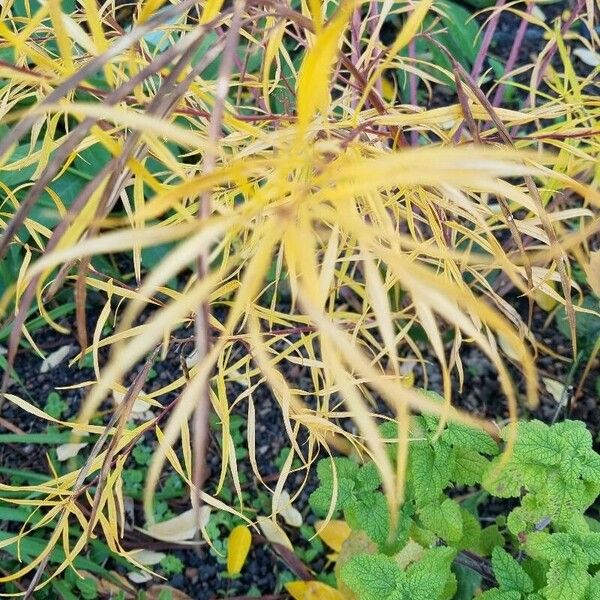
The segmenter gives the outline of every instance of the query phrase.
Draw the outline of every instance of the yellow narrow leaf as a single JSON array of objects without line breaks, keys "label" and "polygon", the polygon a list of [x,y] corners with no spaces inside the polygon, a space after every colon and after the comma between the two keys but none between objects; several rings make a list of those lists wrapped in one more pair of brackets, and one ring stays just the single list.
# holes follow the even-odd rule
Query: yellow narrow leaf
[{"label": "yellow narrow leaf", "polygon": [[139,23],[142,23],[146,21],[150,18],[165,4],[167,0],[148,0],[143,6],[140,13],[139,19]]},{"label": "yellow narrow leaf", "polygon": [[383,96],[386,101],[391,102],[395,99],[396,93],[396,89],[392,81],[385,76],[382,80],[382,92]]},{"label": "yellow narrow leaf", "polygon": [[381,61],[369,79],[357,108],[355,114],[358,115],[365,102],[370,91],[390,63],[397,55],[412,39],[418,31],[427,13],[431,7],[433,0],[421,0],[411,13],[404,26],[400,31],[394,42],[386,54],[385,59]]},{"label": "yellow narrow leaf", "polygon": [[86,17],[86,22],[89,26],[94,43],[98,51],[103,51],[107,49],[109,45],[104,33],[103,26],[103,22],[98,7],[98,3],[93,0],[82,0],[83,5]]},{"label": "yellow narrow leaf", "polygon": [[[549,312],[558,304],[557,300],[551,296],[542,289],[538,287],[534,292],[533,296],[536,303],[543,311]],[[552,290],[556,291],[557,286],[553,281],[549,281],[544,287],[549,286]]]},{"label": "yellow narrow leaf", "polygon": [[207,0],[200,20],[200,24],[206,24],[217,16],[223,5],[223,0]]},{"label": "yellow narrow leaf", "polygon": [[328,522],[322,521],[317,521],[315,524],[316,533],[326,545],[337,552],[340,552],[343,544],[349,536],[352,531],[346,522],[342,520],[332,520]]},{"label": "yellow narrow leaf", "polygon": [[596,296],[600,297],[600,250],[598,250],[590,253],[589,261],[588,265],[584,265],[584,269],[587,276],[587,282]]},{"label": "yellow narrow leaf", "polygon": [[338,590],[318,581],[293,581],[285,584],[287,592],[296,600],[344,600],[344,598]]},{"label": "yellow narrow leaf", "polygon": [[277,499],[277,504],[274,508],[274,512],[282,517],[286,524],[293,527],[301,527],[303,523],[303,519],[301,514],[297,509],[293,507],[289,493],[285,490],[283,490]]},{"label": "yellow narrow leaf", "polygon": [[227,560],[227,571],[229,575],[235,575],[240,573],[246,560],[251,544],[251,534],[249,530],[246,526],[240,525],[234,528],[231,532],[228,539]]},{"label": "yellow narrow leaf", "polygon": [[74,72],[74,65],[72,53],[72,45],[65,27],[62,20],[62,10],[59,0],[48,0],[48,6],[58,47],[68,73]]},{"label": "yellow narrow leaf", "polygon": [[323,26],[323,19],[321,9],[321,0],[308,0],[308,4],[311,15],[314,25],[316,34],[317,33],[318,35],[321,31]]},{"label": "yellow narrow leaf", "polygon": [[267,107],[270,111],[270,97],[272,89],[276,85],[276,81],[271,81],[270,73],[272,64],[281,50],[282,42],[285,32],[286,22],[277,23],[274,17],[266,17],[265,31],[270,31],[270,33],[264,54],[262,71],[263,71],[262,83],[263,97]]},{"label": "yellow narrow leaf", "polygon": [[383,282],[377,266],[371,256],[367,255],[364,260],[366,282],[366,286],[368,294],[368,299],[372,306],[377,324],[382,336],[391,364],[392,369],[397,373],[398,369],[398,358],[396,346],[393,320],[391,314],[388,297],[388,292]]},{"label": "yellow narrow leaf", "polygon": [[319,110],[326,113],[329,99],[329,81],[332,64],[337,52],[339,39],[347,25],[353,6],[351,2],[346,2],[341,5],[333,18],[317,37],[315,44],[307,53],[303,61],[298,75],[297,98],[297,109],[300,129],[301,133]]}]

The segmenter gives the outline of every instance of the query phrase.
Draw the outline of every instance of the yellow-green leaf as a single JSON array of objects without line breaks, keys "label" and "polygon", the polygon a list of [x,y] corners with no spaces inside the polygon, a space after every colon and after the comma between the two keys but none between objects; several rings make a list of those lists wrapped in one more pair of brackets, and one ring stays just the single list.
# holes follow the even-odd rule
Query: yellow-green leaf
[{"label": "yellow-green leaf", "polygon": [[350,2],[346,2],[341,5],[333,18],[317,37],[315,44],[306,54],[298,75],[297,107],[300,129],[305,128],[314,116],[317,110],[326,111],[330,96],[329,80],[333,61],[336,55],[340,38],[347,24],[354,5]]}]

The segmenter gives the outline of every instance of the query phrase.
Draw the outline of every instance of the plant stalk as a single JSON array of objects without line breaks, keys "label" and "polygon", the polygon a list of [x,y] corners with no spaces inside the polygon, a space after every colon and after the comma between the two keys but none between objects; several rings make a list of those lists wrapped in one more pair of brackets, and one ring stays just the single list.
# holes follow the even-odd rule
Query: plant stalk
[{"label": "plant stalk", "polygon": [[[240,33],[244,0],[236,0],[232,20],[225,45],[216,84],[215,100],[208,130],[209,146],[204,158],[204,174],[208,175],[215,170],[217,157],[214,149],[221,134],[222,120]],[[207,378],[206,384],[201,391],[193,417],[193,453],[194,457],[193,476],[193,505],[198,523],[200,519],[201,493],[207,475],[206,458],[208,447],[210,404],[210,378]],[[203,301],[199,307],[195,319],[196,352],[200,362],[207,356],[210,346],[210,307],[208,301]],[[200,221],[210,217],[212,210],[211,193],[208,191],[201,194],[197,216]],[[209,270],[209,254],[207,250],[199,255],[196,268],[198,280],[205,279]]]}]

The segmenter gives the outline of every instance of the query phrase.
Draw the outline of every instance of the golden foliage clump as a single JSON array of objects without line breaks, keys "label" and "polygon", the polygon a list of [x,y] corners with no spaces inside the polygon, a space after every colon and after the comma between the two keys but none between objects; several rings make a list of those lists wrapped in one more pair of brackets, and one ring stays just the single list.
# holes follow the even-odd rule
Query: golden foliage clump
[{"label": "golden foliage clump", "polygon": [[[376,400],[383,400],[405,433],[411,411],[425,411],[490,429],[490,424],[451,407],[453,370],[462,381],[461,346],[475,343],[494,364],[512,416],[517,415],[517,397],[507,367],[506,356],[524,371],[528,404],[536,405],[535,339],[526,322],[499,290],[513,288],[531,302],[541,296],[563,306],[573,332],[578,292],[570,273],[573,261],[589,264],[588,240],[600,229],[597,67],[586,77],[575,72],[562,28],[540,22],[548,42],[531,72],[520,111],[490,101],[479,87],[491,74],[470,74],[452,58],[450,71],[405,50],[437,28],[443,6],[430,0],[389,3],[250,0],[141,1],[126,20],[114,3],[23,2],[6,0],[0,9],[0,170],[2,256],[17,246],[24,256],[18,276],[2,297],[1,308],[12,328],[7,359],[12,364],[22,335],[37,350],[27,326],[33,313],[59,332],[68,333],[49,308],[62,287],[73,288],[76,300],[74,327],[83,355],[92,355],[95,375],[77,420],[59,423],[78,436],[98,435],[83,468],[38,484],[0,487],[8,503],[37,505],[36,517],[0,547],[11,545],[54,520],[57,525],[45,551],[16,573],[0,577],[0,583],[35,573],[32,586],[43,585],[69,566],[93,536],[102,535],[111,549],[137,562],[122,546],[124,504],[121,478],[126,458],[141,435],[153,434],[157,443],[145,486],[145,515],[152,524],[152,497],[167,462],[189,485],[195,510],[202,504],[238,513],[204,489],[207,416],[213,409],[222,427],[222,454],[216,494],[230,474],[241,501],[242,495],[229,419],[233,409],[247,409],[249,460],[257,481],[266,487],[256,459],[256,397],[266,387],[279,408],[292,448],[272,494],[280,496],[296,457],[307,471],[320,451],[336,447],[368,454],[377,462],[392,509],[402,502],[407,443],[399,444],[398,468],[392,466],[377,432]],[[435,109],[401,102],[389,83],[388,73],[403,73],[424,90],[455,80],[458,102]],[[180,375],[152,393],[142,389],[153,359],[190,340],[197,348]],[[434,356],[443,375],[443,405],[410,386],[410,365]],[[132,256],[132,280],[118,281],[94,260],[120,254]],[[4,398],[39,419],[57,421],[30,402],[6,391],[10,369],[5,369]],[[88,338],[85,300],[90,293],[104,297],[104,305]],[[125,426],[136,400],[151,408],[133,430]],[[392,16],[402,22],[389,46],[381,42],[379,33]],[[150,270],[144,268],[143,252],[154,245],[168,249]],[[75,171],[82,181],[72,197],[56,183]],[[42,576],[52,548],[63,544],[64,560]],[[103,425],[90,424],[108,399],[118,398]],[[582,7],[576,18],[593,31],[593,16]],[[289,375],[298,365],[309,370],[301,385]],[[72,546],[68,531],[77,522],[83,531]],[[124,383],[130,371],[147,361],[130,386]],[[349,418],[357,425],[353,433],[339,424]],[[112,316],[117,328],[104,334]]]}]

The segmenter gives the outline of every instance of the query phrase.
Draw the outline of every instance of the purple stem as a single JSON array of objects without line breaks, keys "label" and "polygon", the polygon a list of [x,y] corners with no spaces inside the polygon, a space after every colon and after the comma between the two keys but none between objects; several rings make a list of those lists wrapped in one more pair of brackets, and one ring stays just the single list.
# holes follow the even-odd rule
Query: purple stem
[{"label": "purple stem", "polygon": [[[556,53],[557,47],[556,41],[553,41],[542,60],[541,66],[535,79],[532,83],[531,93],[529,95],[524,108],[531,108],[533,103],[534,95],[534,91],[540,84],[547,68]],[[586,0],[578,0],[568,18],[561,27],[561,36],[565,35],[579,15],[585,5]],[[516,136],[519,127],[515,124],[510,133],[511,137]]]},{"label": "purple stem", "polygon": [[[526,19],[522,19],[514,39],[510,54],[506,63],[504,71],[505,75],[512,71],[517,60],[528,25],[528,21]],[[492,103],[493,107],[498,107],[503,100],[506,83],[502,82],[498,86],[495,92]],[[531,14],[534,4],[532,0],[528,0],[527,5],[526,13]]]},{"label": "purple stem", "polygon": [[[360,31],[362,19],[360,6],[354,12],[352,16],[351,29],[351,60],[357,69],[360,58],[361,42],[361,36]],[[354,108],[357,106],[360,92],[356,91],[352,98],[352,107]]]},{"label": "purple stem", "polygon": [[472,78],[476,81],[481,73],[484,61],[487,55],[494,35],[496,30],[501,13],[500,8],[505,4],[505,0],[497,0],[496,2],[494,14],[489,21],[485,31],[481,46],[476,57],[471,73]]},{"label": "purple stem", "polygon": [[351,29],[351,34],[352,46],[351,55],[353,64],[358,68],[358,62],[360,58],[360,31],[362,19],[360,6],[354,12],[352,16]]},{"label": "purple stem", "polygon": [[[372,34],[375,30],[379,14],[379,7],[377,2],[373,2],[370,4],[369,17],[369,27]],[[382,82],[380,77],[375,83],[375,87],[381,97],[383,97],[382,90]],[[372,57],[376,59],[380,57]]]},{"label": "purple stem", "polygon": [[[542,65],[535,80],[534,87],[537,88],[541,82],[543,76],[557,49],[557,44],[554,40],[549,50],[542,60]],[[579,15],[585,4],[586,0],[579,0],[571,12],[569,17],[563,24],[561,28],[561,36],[565,35]],[[531,103],[531,94],[529,100]]]},{"label": "purple stem", "polygon": [[[410,102],[412,106],[417,107],[417,79],[415,73],[411,72],[409,74],[409,86]],[[416,56],[416,44],[414,38],[409,42],[408,49],[408,54],[409,58],[414,60]],[[410,135],[411,145],[416,147],[418,143],[418,133],[416,130],[412,130]]]},{"label": "purple stem", "polygon": [[[500,8],[505,5],[505,0],[497,0],[496,3],[494,12],[487,25],[484,34],[481,46],[476,57],[472,68],[471,75],[472,79],[476,81],[481,73],[485,59],[487,55],[497,27],[501,13]],[[460,140],[464,126],[464,120],[454,135],[453,140],[457,144]]]}]

